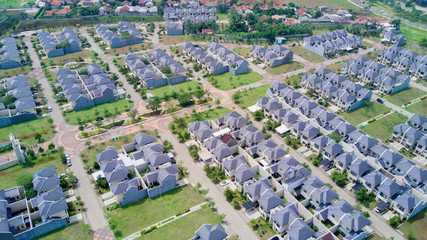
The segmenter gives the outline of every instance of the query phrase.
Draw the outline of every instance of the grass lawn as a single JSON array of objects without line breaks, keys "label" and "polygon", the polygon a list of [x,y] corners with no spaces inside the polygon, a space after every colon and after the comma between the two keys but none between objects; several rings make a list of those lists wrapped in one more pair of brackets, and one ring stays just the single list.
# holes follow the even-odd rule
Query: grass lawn
[{"label": "grass lawn", "polygon": [[152,199],[146,198],[131,204],[110,211],[104,208],[106,213],[111,217],[111,221],[117,224],[116,231],[121,231],[123,237],[127,236],[164,219],[168,218],[189,207],[191,207],[201,203],[206,199],[197,191],[199,190],[190,186],[192,185],[188,185],[172,190],[162,195],[162,200],[159,196]]},{"label": "grass lawn", "polygon": [[234,48],[233,51],[239,55],[245,58],[249,58],[250,56],[250,48],[246,47],[236,47],[238,48]]},{"label": "grass lawn", "polygon": [[46,58],[41,61],[42,62],[46,64],[46,66],[53,65],[60,65],[60,67],[63,67],[64,63],[64,60],[73,59],[78,60],[79,56],[80,57],[83,59],[89,58],[93,56],[93,52],[88,50],[83,50],[85,51],[82,51],[66,54],[65,55],[51,58]]},{"label": "grass lawn", "polygon": [[377,138],[383,141],[384,142],[388,139],[389,139],[393,131],[393,127],[399,124],[406,122],[408,119],[407,117],[399,113],[393,113],[389,115],[373,122],[367,125],[365,125],[364,130],[365,131],[370,135],[375,138]]},{"label": "grass lawn", "polygon": [[89,225],[85,225],[83,221],[79,221],[79,222],[68,226],[63,228],[61,228],[49,233],[38,238],[35,239],[40,240],[56,240],[67,239],[84,240],[88,240],[92,239],[92,236],[87,233],[90,228],[90,226]]},{"label": "grass lawn", "polygon": [[[337,8],[335,9],[341,8],[358,9],[362,9],[356,5],[352,4],[350,1],[344,0],[318,0],[314,1],[306,0],[300,0],[295,3],[299,6],[302,7],[314,8],[318,6],[326,6],[330,8]],[[287,5],[291,2],[294,2],[291,0],[284,0],[283,2]]]},{"label": "grass lawn", "polygon": [[375,50],[377,51],[372,51],[367,53],[361,56],[363,56],[367,58],[375,61],[377,60],[378,52],[380,52],[380,50]]},{"label": "grass lawn", "polygon": [[405,105],[411,101],[422,96],[426,95],[427,93],[420,89],[413,87],[409,87],[399,92],[392,95],[387,95],[386,98],[387,100],[396,105],[399,106]]},{"label": "grass lawn", "polygon": [[108,49],[106,52],[106,53],[110,55],[121,54],[127,54],[131,52],[136,52],[141,51],[148,50],[153,48],[153,44],[150,42],[146,42],[144,43],[136,44],[128,46],[124,46],[124,47]]},{"label": "grass lawn", "polygon": [[271,85],[269,84],[265,84],[267,85],[264,85],[257,87],[254,89],[242,91],[240,94],[240,99],[235,103],[238,104],[241,108],[245,109],[250,106],[254,105],[256,103],[256,99],[258,99],[265,96],[266,91]]},{"label": "grass lawn", "polygon": [[21,66],[16,68],[8,69],[1,69],[0,72],[0,78],[3,77],[11,77],[21,75],[26,75],[30,72],[32,71],[32,67],[31,67],[27,65],[25,66]]},{"label": "grass lawn", "polygon": [[373,46],[374,45],[368,42],[364,41],[363,40],[362,45],[365,46],[367,48],[372,48]]},{"label": "grass lawn", "polygon": [[9,133],[12,132],[17,139],[21,139],[21,143],[25,144],[27,146],[31,146],[37,144],[37,140],[34,137],[35,133],[41,133],[43,141],[47,141],[53,138],[54,134],[54,129],[52,123],[50,123],[49,117],[41,118],[19,124],[16,124],[1,128],[0,129],[0,142],[4,142],[9,141]]},{"label": "grass lawn", "polygon": [[17,165],[0,171],[0,189],[7,189],[16,186],[21,186],[32,181],[32,175],[36,171],[50,166],[55,165],[59,174],[64,173],[67,167],[66,165],[62,163],[58,153],[50,154],[45,157],[41,157],[34,161],[34,165],[30,166]]},{"label": "grass lawn", "polygon": [[[322,57],[308,50],[303,47],[299,46],[295,46],[295,47],[288,48],[295,53],[294,54],[298,55],[307,60],[307,61],[319,63],[325,61],[325,58]],[[317,5],[317,2],[316,3]]]},{"label": "grass lawn", "polygon": [[380,236],[376,233],[371,234],[368,238],[367,236],[366,240],[387,240],[387,238],[384,238]]},{"label": "grass lawn", "polygon": [[375,102],[369,102],[364,106],[353,111],[344,113],[343,117],[353,125],[357,125],[365,121],[373,118],[377,116],[386,112],[390,111],[391,109],[387,107],[382,104]]},{"label": "grass lawn", "polygon": [[343,63],[347,61],[338,61],[338,63],[336,63],[326,66],[326,68],[327,68],[334,72],[339,73],[343,66]]},{"label": "grass lawn", "polygon": [[409,110],[407,111],[415,113],[419,115],[427,116],[427,98],[416,103],[409,106],[408,106],[406,110]]},{"label": "grass lawn", "polygon": [[219,75],[211,76],[208,79],[215,87],[221,90],[228,90],[241,86],[253,83],[262,80],[263,78],[261,75],[255,72],[251,71],[243,74],[238,75],[234,75],[229,72],[224,73]]},{"label": "grass lawn", "polygon": [[292,62],[288,64],[284,64],[276,67],[266,69],[267,72],[274,75],[278,75],[294,71],[303,68],[305,65],[303,63],[295,61]]},{"label": "grass lawn", "polygon": [[171,86],[169,85],[164,86],[151,90],[149,90],[146,92],[151,93],[155,96],[160,97],[162,97],[166,95],[170,95],[174,93],[176,89],[177,93],[194,92],[197,88],[198,87],[203,88],[199,82],[194,81],[190,80],[192,81],[188,81],[176,84]]},{"label": "grass lawn", "polygon": [[421,40],[427,36],[427,31],[417,28],[411,26],[403,23],[400,26],[401,31],[403,35],[404,35],[408,42],[415,43],[413,44],[421,45]]},{"label": "grass lawn", "polygon": [[426,240],[427,238],[426,231],[427,233],[427,209],[425,209],[419,213],[412,218],[407,221],[402,225],[398,228],[405,234],[406,237],[409,233],[415,234],[415,238],[413,239],[422,240]]},{"label": "grass lawn", "polygon": [[[206,208],[199,210],[181,218],[172,222],[153,231],[137,239],[152,240],[175,239],[189,239],[193,237],[195,232],[204,224],[210,224],[214,225],[222,222],[220,216],[212,211],[211,208],[206,207]],[[197,222],[194,221],[197,220]],[[179,238],[176,237],[179,236]]]},{"label": "grass lawn", "polygon": [[25,2],[27,1],[15,0],[0,0],[0,8],[6,8],[21,7],[21,3]]},{"label": "grass lawn", "polygon": [[251,227],[262,240],[266,240],[271,238],[272,237],[276,234],[272,228],[272,224],[268,222],[261,217],[258,218],[250,221],[250,225]]},{"label": "grass lawn", "polygon": [[187,41],[188,37],[187,35],[182,35],[174,36],[162,35],[161,38],[160,42],[164,44],[171,44],[182,43]]},{"label": "grass lawn", "polygon": [[127,111],[129,111],[132,107],[133,106],[131,102],[125,99],[123,99],[113,102],[106,103],[99,105],[95,106],[91,108],[78,111],[73,111],[69,113],[66,114],[65,117],[66,122],[70,124],[75,125],[79,124],[78,118],[79,120],[79,117],[82,122],[90,122],[94,121],[97,117],[105,117],[106,110],[108,110],[110,114],[114,112],[116,108],[121,113]]},{"label": "grass lawn", "polygon": [[218,14],[216,15],[218,19],[219,20],[228,20],[228,18],[227,14]]}]

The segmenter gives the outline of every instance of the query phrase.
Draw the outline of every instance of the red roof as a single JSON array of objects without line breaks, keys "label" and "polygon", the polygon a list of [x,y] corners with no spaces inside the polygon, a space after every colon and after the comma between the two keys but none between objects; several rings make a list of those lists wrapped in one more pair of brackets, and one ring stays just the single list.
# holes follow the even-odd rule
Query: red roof
[{"label": "red roof", "polygon": [[230,134],[226,134],[220,139],[226,144],[228,144],[231,140],[235,140]]},{"label": "red roof", "polygon": [[201,33],[204,34],[213,34],[214,33],[212,29],[202,29]]},{"label": "red roof", "polygon": [[56,15],[65,15],[67,13],[72,11],[69,7],[65,7],[67,8],[64,8],[60,11],[56,12]]},{"label": "red roof", "polygon": [[131,6],[132,4],[132,3],[128,1],[124,1],[123,3],[122,1],[122,5]]},{"label": "red roof", "polygon": [[52,6],[61,6],[62,5],[62,1],[58,0],[53,0],[51,3]]},{"label": "red roof", "polygon": [[138,3],[138,5],[144,5],[145,3],[145,1],[143,0],[139,0]]},{"label": "red roof", "polygon": [[55,12],[53,11],[45,11],[45,15],[48,16],[53,16],[51,15]]}]

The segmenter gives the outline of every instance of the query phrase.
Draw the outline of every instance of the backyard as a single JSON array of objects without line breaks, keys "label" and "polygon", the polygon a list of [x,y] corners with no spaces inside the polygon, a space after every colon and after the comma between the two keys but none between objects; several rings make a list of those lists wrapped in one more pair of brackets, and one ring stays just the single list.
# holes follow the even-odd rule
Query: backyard
[{"label": "backyard", "polygon": [[27,146],[31,146],[36,144],[39,142],[34,138],[36,133],[41,133],[43,141],[47,141],[53,138],[54,134],[54,130],[51,118],[47,117],[43,117],[45,118],[41,118],[19,124],[16,124],[1,128],[0,129],[0,143],[4,142],[9,141],[9,133],[13,133],[17,139],[21,139],[21,143]]},{"label": "backyard", "polygon": [[233,51],[239,55],[245,58],[249,58],[250,56],[250,48],[246,47],[236,47],[238,48],[234,48]]},{"label": "backyard", "polygon": [[185,82],[180,83],[173,85],[168,85],[160,87],[155,89],[149,90],[146,92],[153,94],[153,96],[157,97],[162,98],[167,95],[168,96],[172,95],[175,91],[180,94],[181,93],[186,93],[186,92],[190,93],[194,92],[198,88],[202,89],[202,88],[201,84],[195,81],[190,80]]},{"label": "backyard", "polygon": [[95,120],[99,117],[105,118],[116,112],[121,113],[128,111],[134,106],[130,101],[125,99],[122,99],[117,101],[101,104],[87,109],[66,113],[65,118],[66,122],[73,125],[78,125],[80,122],[85,123],[91,122]]},{"label": "backyard", "polygon": [[343,63],[347,61],[338,61],[334,63],[330,65],[329,65],[325,67],[336,73],[339,73],[341,70],[343,66]]},{"label": "backyard", "polygon": [[256,104],[256,100],[260,98],[265,96],[266,92],[266,90],[270,88],[271,84],[266,84],[255,88],[242,91],[239,93],[234,93],[239,95],[239,99],[234,102],[242,108],[245,109],[250,106]]},{"label": "backyard", "polygon": [[175,239],[179,236],[179,239],[191,239],[194,235],[197,230],[204,224],[210,224],[214,225],[222,222],[221,216],[212,211],[211,208],[206,207],[174,221],[151,232],[137,239],[152,240]]},{"label": "backyard", "polygon": [[398,106],[406,105],[406,104],[415,99],[423,96],[427,94],[427,93],[420,89],[413,87],[408,87],[408,88],[401,91],[392,95],[387,95],[386,98],[388,101]]},{"label": "backyard", "polygon": [[391,109],[379,103],[375,102],[369,102],[364,106],[353,111],[343,113],[343,117],[349,122],[355,126],[363,122],[373,118],[382,114],[390,111]]},{"label": "backyard", "polygon": [[393,131],[393,127],[399,124],[406,122],[409,119],[403,115],[399,113],[393,113],[391,114],[386,116],[380,119],[366,125],[365,124],[364,131],[366,132],[373,137],[379,139],[383,142],[390,138]]},{"label": "backyard", "polygon": [[32,71],[32,67],[28,65],[24,66],[21,66],[16,68],[8,69],[1,69],[0,72],[0,78],[5,77],[11,77],[21,75],[26,75]]},{"label": "backyard", "polygon": [[399,229],[404,233],[407,238],[409,234],[414,235],[415,238],[412,239],[421,240],[427,240],[427,233],[426,235],[427,229],[427,209],[424,209],[424,210],[420,212],[412,218],[407,221],[400,226]]},{"label": "backyard", "polygon": [[288,73],[299,69],[304,68],[305,65],[303,63],[295,61],[293,61],[293,62],[275,67],[270,68],[266,68],[266,71],[271,74],[276,75],[278,75]]},{"label": "backyard", "polygon": [[259,74],[255,72],[251,71],[243,74],[238,75],[234,75],[229,72],[224,73],[219,75],[211,76],[208,79],[215,87],[221,90],[228,90],[245,85],[249,84],[254,83],[263,79],[263,77]]},{"label": "backyard", "polygon": [[135,232],[147,227],[164,219],[167,219],[172,216],[187,208],[192,207],[201,203],[206,199],[198,192],[199,190],[189,185],[172,190],[153,199],[147,198],[143,199],[123,207],[119,207],[113,210],[109,210],[109,207],[105,207],[104,210],[107,215],[111,217],[110,226],[115,225],[113,232],[121,231],[122,236],[125,237]]},{"label": "backyard", "polygon": [[416,103],[409,105],[406,109],[407,111],[418,114],[423,116],[427,116],[427,98]]},{"label": "backyard", "polygon": [[261,217],[259,217],[259,218],[251,220],[250,223],[249,223],[251,227],[256,233],[260,238],[260,239],[265,240],[269,239],[275,235],[275,233],[272,228],[272,224],[268,222]]},{"label": "backyard", "polygon": [[[325,58],[322,57],[308,50],[303,47],[299,46],[295,46],[295,47],[288,48],[295,53],[298,53],[298,55],[307,60],[307,61],[319,63],[325,61]],[[316,3],[317,5],[317,2]]]},{"label": "backyard", "polygon": [[58,229],[54,231],[44,235],[41,237],[35,239],[40,240],[54,240],[69,239],[72,235],[72,239],[87,240],[93,239],[92,238],[92,236],[88,234],[88,230],[90,229],[90,226],[86,224],[85,225],[83,221],[79,221],[79,222],[68,226],[63,228]]}]

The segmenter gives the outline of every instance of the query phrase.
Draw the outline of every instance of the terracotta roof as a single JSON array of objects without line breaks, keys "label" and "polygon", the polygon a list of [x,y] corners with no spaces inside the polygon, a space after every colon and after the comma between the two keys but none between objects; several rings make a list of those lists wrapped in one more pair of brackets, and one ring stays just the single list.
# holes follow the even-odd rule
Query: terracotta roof
[{"label": "terracotta roof", "polygon": [[226,144],[232,140],[234,140],[234,139],[230,134],[226,134],[220,139]]}]

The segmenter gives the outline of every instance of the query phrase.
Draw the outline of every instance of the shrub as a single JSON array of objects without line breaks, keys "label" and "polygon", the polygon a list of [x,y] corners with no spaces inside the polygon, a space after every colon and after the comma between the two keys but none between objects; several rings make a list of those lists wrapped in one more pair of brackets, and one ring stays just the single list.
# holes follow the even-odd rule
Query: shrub
[{"label": "shrub", "polygon": [[143,235],[144,235],[151,232],[156,229],[157,229],[157,226],[155,225],[153,226],[152,226],[148,229],[147,230],[143,230],[140,232],[142,236]]}]

